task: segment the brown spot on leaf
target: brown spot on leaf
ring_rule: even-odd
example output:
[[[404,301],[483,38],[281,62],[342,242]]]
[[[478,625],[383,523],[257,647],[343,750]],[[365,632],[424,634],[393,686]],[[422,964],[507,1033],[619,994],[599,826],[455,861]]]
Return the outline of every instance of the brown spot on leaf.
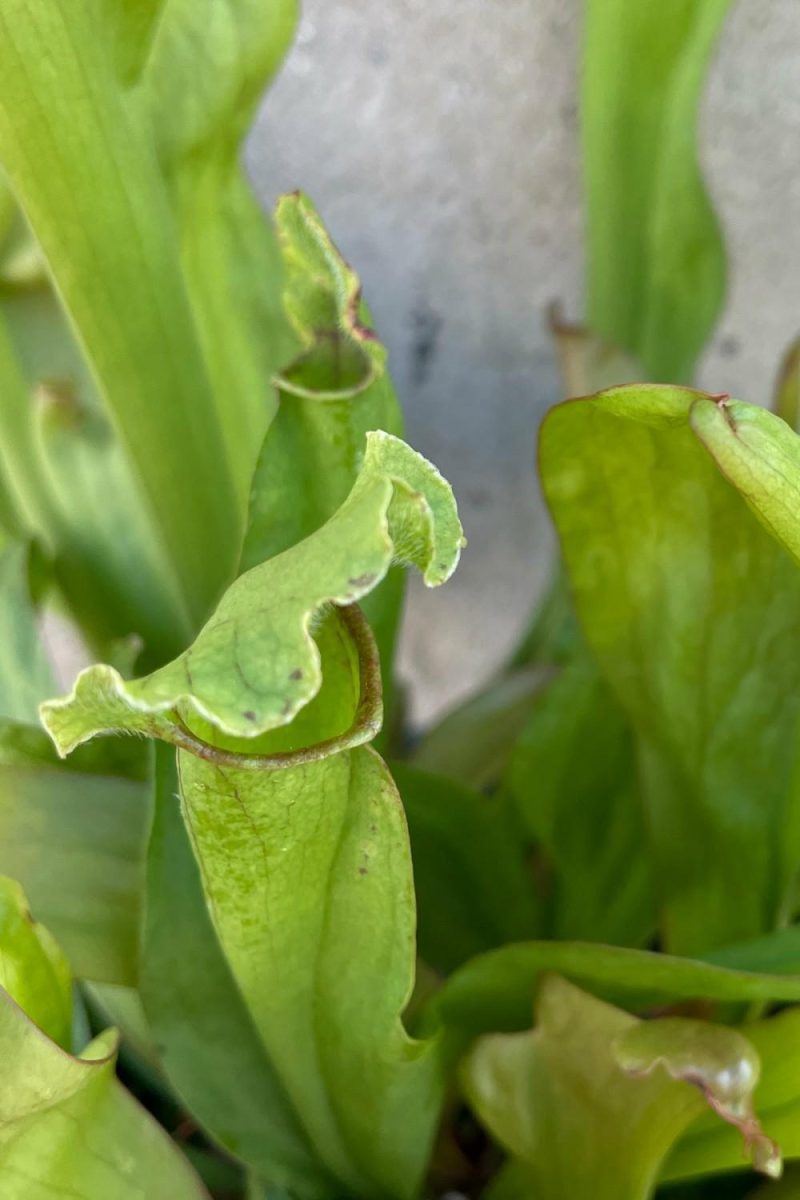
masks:
[[[301,668],[296,668],[290,673],[289,678],[294,681],[299,681],[303,676],[303,672]]]
[[[242,713],[243,718],[251,722],[256,720],[256,714],[251,710],[247,710]]]

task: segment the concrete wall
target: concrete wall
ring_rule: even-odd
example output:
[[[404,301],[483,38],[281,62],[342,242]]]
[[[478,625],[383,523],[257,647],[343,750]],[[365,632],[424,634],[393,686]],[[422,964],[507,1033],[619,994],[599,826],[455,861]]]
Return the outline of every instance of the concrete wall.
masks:
[[[401,664],[414,687],[415,713],[422,721],[480,682],[512,646],[545,579],[551,539],[533,475],[536,426],[547,407],[559,398],[555,365],[542,318],[547,302],[559,297],[569,315],[581,315],[581,232],[576,97],[581,5],[579,0],[307,0],[295,49],[252,134],[249,162],[260,194],[268,205],[279,192],[301,186],[313,196],[343,252],[361,273],[406,411],[409,441],[436,462],[455,487],[470,542],[457,577],[441,592],[412,587]],[[711,78],[703,119],[704,157],[711,186],[728,235],[732,266],[728,307],[703,364],[700,383],[753,401],[766,398],[781,349],[800,328],[800,5],[797,0],[741,0],[734,4]]]

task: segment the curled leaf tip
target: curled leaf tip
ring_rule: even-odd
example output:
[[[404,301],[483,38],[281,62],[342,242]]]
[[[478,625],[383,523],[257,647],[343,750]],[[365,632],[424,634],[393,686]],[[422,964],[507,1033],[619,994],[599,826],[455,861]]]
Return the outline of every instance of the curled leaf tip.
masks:
[[[346,664],[335,669],[352,675],[353,724],[349,730],[332,729],[327,752],[343,748],[341,737],[363,741],[373,736],[380,723],[380,705],[369,685],[367,641],[344,613],[379,584],[395,561],[419,568],[428,587],[444,583],[456,568],[464,538],[451,488],[434,467],[395,436],[380,431],[367,434],[361,469],[348,497],[326,524],[291,548],[244,573],[233,583],[192,645],[176,659],[143,678],[126,680],[110,665],[93,666],[81,673],[70,696],[42,704],[40,718],[62,756],[98,733],[114,731],[157,737],[206,757],[219,758],[226,738],[251,740],[287,725],[321,692],[326,659],[319,640],[324,623],[334,622],[333,638],[346,647]],[[231,748],[240,764],[272,765],[273,754],[250,755],[246,745]]]
[[[782,1170],[781,1152],[776,1143],[765,1134],[753,1109],[753,1094],[760,1078],[761,1064],[756,1050],[744,1035],[733,1029],[687,1018],[666,1018],[639,1022],[620,1035],[615,1044],[615,1056],[620,1067],[631,1076],[644,1076],[661,1067],[674,1079],[695,1086],[715,1114],[739,1130],[746,1150],[755,1169],[773,1178],[779,1177]]]

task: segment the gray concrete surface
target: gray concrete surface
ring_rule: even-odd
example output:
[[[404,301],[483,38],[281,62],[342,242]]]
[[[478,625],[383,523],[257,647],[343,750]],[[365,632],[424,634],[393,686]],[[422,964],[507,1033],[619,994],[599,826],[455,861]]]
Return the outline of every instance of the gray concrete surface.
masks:
[[[406,411],[409,440],[438,464],[455,486],[470,542],[457,577],[441,592],[412,587],[404,632],[401,667],[413,686],[415,717],[423,722],[482,681],[513,644],[545,579],[551,538],[535,483],[533,461],[536,428],[545,409],[558,398],[558,378],[542,315],[549,300],[559,297],[570,315],[580,315],[582,261],[576,102],[581,0],[307,0],[297,44],[252,133],[248,158],[259,193],[268,205],[279,192],[300,186],[312,195],[344,253],[361,273]],[[728,306],[701,369],[700,383],[753,400],[765,399],[782,348],[800,328],[800,5],[797,0],[738,0],[728,21],[703,108],[703,147],[708,177],[728,235],[732,265]]]

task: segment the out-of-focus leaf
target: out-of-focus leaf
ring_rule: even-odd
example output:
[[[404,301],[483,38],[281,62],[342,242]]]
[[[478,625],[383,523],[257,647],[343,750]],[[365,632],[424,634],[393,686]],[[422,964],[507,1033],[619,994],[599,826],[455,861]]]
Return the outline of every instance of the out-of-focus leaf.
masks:
[[[55,0],[44,0],[34,12],[24,0],[10,0],[0,16],[0,159],[38,240],[133,467],[194,619],[203,617],[233,568],[241,516],[236,496],[235,465],[219,452],[225,439],[186,294],[170,204],[139,105],[129,96],[116,72],[114,25],[97,21],[96,4],[78,0],[67,14]]]
[[[141,745],[106,741],[81,752],[67,764],[60,762],[48,737],[36,725],[38,703],[54,688],[39,632],[28,581],[28,553],[24,547],[10,544],[0,556],[0,871],[21,882],[36,919],[44,922],[63,945],[78,977],[119,982],[135,981],[139,906],[143,880],[143,859],[147,812],[147,752]]]
[[[155,812],[147,856],[147,886],[140,991],[152,1034],[158,1044],[163,1071],[193,1115],[231,1153],[258,1170],[260,1176],[292,1186],[298,1195],[319,1199],[336,1193],[336,1186],[317,1159],[292,1102],[258,1034],[221,949],[208,912],[197,867],[179,809],[173,750],[160,746],[156,749],[157,766]]]
[[[3,507],[3,523],[5,532],[22,541],[34,534],[47,544],[51,543],[55,523],[33,437],[33,418],[31,400],[20,361],[5,320],[0,319],[0,384],[4,401],[0,409],[0,471],[2,475]],[[3,306],[3,298],[0,292],[0,312]]]
[[[512,799],[530,837],[547,855],[548,933],[559,940],[586,939],[625,945],[641,945],[653,933],[657,923],[650,863],[643,848],[647,843],[635,766],[634,740],[627,721],[587,653],[573,658],[533,701],[527,722],[512,750],[503,792]]]
[[[16,216],[16,204],[12,193],[2,169],[0,169],[0,264],[3,264],[8,251]]]
[[[797,731],[800,714],[800,572],[784,549],[753,516],[739,491],[729,485],[694,434],[700,424],[705,440],[734,437],[727,418],[712,399],[683,389],[635,386],[560,405],[546,418],[541,439],[542,484],[557,527],[579,617],[593,653],[636,732],[647,827],[666,945],[680,952],[699,952],[769,930],[779,921],[800,853],[800,830],[791,815],[797,810]],[[798,440],[776,417],[737,405],[736,421],[759,436],[762,417]],[[742,476],[735,479],[752,506],[752,489]]]
[[[138,988],[117,984],[83,982],[81,993],[87,1008],[91,1010],[91,1017],[94,1027],[113,1027],[122,1033],[121,1056],[156,1091],[164,1092],[163,1080],[159,1076],[159,1062],[152,1036],[141,1001]]]
[[[78,978],[132,985],[137,977],[138,935],[149,797],[147,780],[148,756],[146,748],[134,742],[103,741],[81,750],[68,763],[60,762],[47,736],[39,729],[6,723],[0,725],[0,871],[21,881],[36,919],[45,922],[63,946]]]
[[[310,630],[315,617],[329,605],[348,606],[370,592],[384,577],[394,561],[418,564],[429,587],[445,581],[456,567],[463,539],[451,488],[428,462],[395,437],[378,432],[369,434],[362,470],[347,500],[327,523],[297,546],[247,572],[232,585],[193,645],[178,659],[143,679],[127,682],[110,666],[94,666],[81,673],[70,697],[42,705],[42,719],[62,754],[102,730],[135,730],[199,749],[190,725],[202,721],[238,741],[237,751],[259,750],[260,746],[241,742],[290,723],[299,711],[316,697],[323,704],[321,656]],[[349,687],[359,693],[358,658],[354,637],[339,619],[333,628],[328,620],[329,635],[343,644]],[[353,735],[363,740],[375,733],[374,717]],[[303,728],[302,719],[287,732],[296,749]],[[333,720],[347,718],[348,705],[333,705]],[[344,737],[347,725],[332,732]]]
[[[667,4],[643,4],[636,0],[586,0],[582,125],[588,237],[588,323],[593,331],[638,359],[650,379],[678,383],[687,378],[717,316],[723,295],[725,270],[723,242],[701,176],[696,143],[697,113],[707,66],[730,0],[675,0]]]
[[[535,936],[542,920],[535,892],[533,873],[506,806],[500,800],[486,798],[451,780],[398,763],[392,769],[405,808],[411,842],[418,912],[417,931],[419,953],[429,965],[446,974],[474,955],[503,944]]]
[[[183,1200],[209,1200],[200,1182],[157,1123],[117,1082],[114,1072],[116,1037],[111,1031],[94,1040],[79,1059],[68,1055],[37,1028],[7,994],[0,989],[0,1057],[4,1065],[0,1078],[0,1163],[4,1200],[62,1200],[66,1196],[80,1196],[82,1200]]]
[[[788,348],[781,363],[776,381],[772,407],[774,412],[795,431],[800,427],[800,338],[798,338]]]
[[[2,304],[27,378],[32,344],[39,364],[54,358],[52,347],[71,348],[68,372],[38,372],[33,379],[74,391],[100,437],[89,441],[81,466],[88,469],[86,492],[106,495],[106,505],[91,505],[83,495],[64,495],[62,468],[69,437],[49,485],[57,489],[59,529],[46,520],[30,531],[50,535],[74,582],[81,578],[76,550],[114,596],[109,610],[118,621],[141,601],[144,613],[121,632],[159,633],[152,611],[161,603],[163,632],[153,648],[162,661],[186,642],[188,625],[204,617],[236,564],[252,468],[275,404],[268,380],[296,344],[281,308],[281,265],[275,237],[245,182],[239,146],[261,94],[285,52],[296,21],[297,0],[145,0],[135,3],[77,1],[66,18],[57,3],[45,3],[34,20],[25,3],[4,6],[0,99],[0,159],[37,238],[122,446],[103,428],[94,395],[47,280],[6,263]],[[50,489],[39,487],[37,454],[29,455],[31,406],[22,403],[17,429],[24,452],[10,455],[13,472],[28,498],[45,503]],[[136,561],[121,572],[112,552],[122,546]],[[21,221],[11,215],[11,231],[37,252]],[[125,592],[131,578],[143,583],[132,598]],[[103,610],[97,603],[91,616],[95,623]]]
[[[753,1108],[753,1096],[762,1076],[761,1060],[751,1039],[735,1029],[679,1016],[638,1022],[619,1037],[612,1048],[616,1062],[632,1078],[657,1076],[660,1067],[672,1079],[689,1083],[699,1089],[712,1114],[727,1123],[744,1141],[744,1149],[755,1169],[773,1178],[780,1176],[782,1169],[781,1150],[764,1132]]]
[[[164,7],[134,102],[140,103],[149,139],[153,140],[180,237],[180,254],[188,292],[230,459],[236,466],[234,482],[244,515],[253,467],[276,402],[269,380],[295,351],[296,343],[282,308],[283,269],[274,231],[256,201],[242,167],[242,142],[266,87],[279,67],[293,35],[298,15],[298,0],[170,0]]]
[[[411,995],[414,967],[414,898],[409,847],[402,806],[386,767],[371,749],[361,748],[283,771],[256,771],[216,765],[180,751],[179,770],[184,809],[212,917],[225,955],[266,1050],[321,1160],[344,1189],[359,1195],[411,1196],[417,1191],[428,1157],[442,1099],[443,1081],[437,1041],[415,1042],[407,1036],[400,1019]]]
[[[53,692],[54,682],[42,642],[31,597],[29,579],[29,550],[23,545],[11,543],[0,549],[0,719],[35,723],[38,719],[38,706],[42,699]]]
[[[583,640],[575,614],[565,573],[561,564],[557,563],[552,578],[528,628],[512,660],[511,667],[562,665],[570,660],[573,654],[580,652]]]
[[[141,636],[151,657],[159,661],[185,645],[193,629],[187,609],[146,521],[120,445],[103,415],[98,413],[68,383],[52,382],[33,387],[30,406],[35,455],[40,465],[39,483],[49,508],[47,547],[53,558],[53,574],[92,645],[107,653],[112,642],[133,634]]]
[[[779,1182],[769,1182],[747,1194],[747,1200],[800,1200],[800,1169],[790,1169]]]
[[[0,986],[27,1014],[44,1033],[62,1047],[69,1047],[72,1024],[72,979],[68,964],[60,948],[47,929],[32,919],[23,890],[15,880],[0,875]]]
[[[54,575],[83,628],[97,646],[136,630],[156,655],[163,657],[184,646],[192,627],[175,581],[146,517],[124,452],[101,408],[93,382],[47,277],[27,285],[0,292],[0,378],[4,399],[0,412],[0,466],[21,536],[35,537],[45,546],[52,561]]]
[[[714,458],[720,470],[739,492],[755,515],[794,559],[800,561],[800,437],[779,417],[761,408],[726,398],[701,397],[691,408],[692,428]]]
[[[791,926],[778,929],[759,938],[718,948],[704,956],[705,960],[722,966],[753,971],[771,973],[800,973],[800,926]]]
[[[744,1026],[744,1032],[758,1054],[761,1065],[761,1077],[755,1092],[755,1105],[766,1134],[779,1145],[785,1158],[800,1158],[800,1010],[792,1008],[770,1018]],[[685,1134],[667,1159],[662,1172],[665,1181],[686,1179],[742,1169],[746,1166],[742,1154],[741,1140],[734,1128],[722,1126],[710,1115],[703,1115]]]
[[[412,754],[412,762],[421,769],[447,776],[473,788],[485,789],[498,783],[517,738],[526,725],[534,698],[544,687],[548,678],[547,669],[521,668],[501,675],[493,684],[444,717],[422,741]]]
[[[457,970],[428,1003],[425,1023],[431,1027],[442,1023],[458,1047],[483,1033],[494,1031],[512,1032],[528,1028],[532,1002],[543,975],[556,972],[607,1000],[638,1012],[682,1000],[707,1004],[719,1002],[779,1001],[796,1002],[800,997],[800,974],[762,973],[755,969],[722,967],[712,963],[646,951],[588,943],[543,941],[502,947],[475,958]]]
[[[579,397],[612,387],[636,382],[642,378],[643,371],[630,356],[586,326],[568,322],[561,315],[557,307],[553,307],[550,312],[550,331],[557,351],[562,387],[563,398]]]
[[[745,1141],[757,1166],[771,1176],[780,1172],[780,1153],[760,1131],[751,1109],[752,1090],[758,1078],[759,1057],[747,1039],[736,1030],[678,1018],[643,1023],[581,991],[555,975],[544,981],[537,1001],[536,1028],[531,1032],[482,1038],[466,1061],[463,1074],[469,1097],[493,1135],[530,1168],[531,1193],[539,1200],[558,1200],[589,1195],[616,1200],[645,1200],[653,1194],[661,1162],[675,1141],[708,1104],[723,1119],[744,1126]]]
[[[122,79],[134,80],[144,67],[158,21],[167,6],[167,0],[100,0],[103,19],[107,22],[113,50]]]

